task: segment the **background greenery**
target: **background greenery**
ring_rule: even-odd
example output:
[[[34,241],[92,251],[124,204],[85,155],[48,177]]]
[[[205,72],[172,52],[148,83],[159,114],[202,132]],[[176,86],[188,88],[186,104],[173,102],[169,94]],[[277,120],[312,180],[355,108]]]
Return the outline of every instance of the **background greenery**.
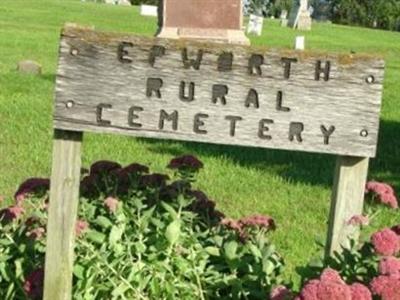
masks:
[[[272,238],[288,262],[288,277],[295,276],[295,266],[304,265],[316,250],[315,238],[325,238],[335,157],[326,155],[249,148],[138,139],[116,136],[85,134],[83,152],[83,163],[87,166],[95,160],[110,159],[125,164],[135,161],[150,165],[152,169],[161,171],[173,156],[186,153],[192,153],[200,157],[206,166],[199,176],[199,187],[216,199],[218,207],[233,218],[254,213],[268,214],[275,217],[278,227]],[[67,22],[75,22],[87,25],[95,25],[96,29],[140,34],[150,36],[156,31],[156,19],[139,16],[139,8],[86,3],[74,0],[0,0],[0,193],[4,194],[9,202],[19,183],[29,176],[50,176],[52,137],[52,105],[60,28]],[[300,32],[280,27],[278,21],[266,20],[262,37],[251,38],[253,45],[266,45],[282,48],[293,48],[295,35],[306,35],[306,48],[348,53],[349,51],[379,53],[386,59],[386,71],[381,130],[377,158],[372,160],[370,178],[386,181],[400,191],[400,83],[400,33],[325,24],[314,24],[312,32]],[[16,72],[17,62],[23,59],[33,59],[43,64],[43,75],[38,77],[22,75]],[[375,229],[400,222],[398,211],[385,210],[376,220]]]
[[[343,24],[347,24],[381,28],[393,30],[400,30],[400,0],[330,0],[332,19],[335,22]]]
[[[373,27],[400,31],[400,0],[309,0],[309,4],[313,6],[315,13],[314,17],[321,18],[327,18],[338,24],[356,25],[358,26]],[[269,16],[279,17],[282,10],[290,11],[293,0],[243,0],[248,5],[258,7],[258,13],[262,11],[264,15]],[[146,4],[156,5],[160,0],[130,0],[133,5]],[[264,8],[259,8],[261,4]]]

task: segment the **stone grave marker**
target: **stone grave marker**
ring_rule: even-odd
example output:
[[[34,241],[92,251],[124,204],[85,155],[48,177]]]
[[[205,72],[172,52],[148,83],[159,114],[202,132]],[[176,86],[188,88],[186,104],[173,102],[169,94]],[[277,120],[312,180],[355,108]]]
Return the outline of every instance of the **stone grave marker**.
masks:
[[[293,0],[293,4],[289,18],[288,22],[288,26],[296,29],[303,30],[311,30],[312,22],[310,12],[308,8],[308,0]]]
[[[150,16],[157,17],[158,15],[158,7],[153,5],[144,5],[143,3],[140,7],[140,14],[143,16]]]
[[[127,6],[131,6],[131,4],[129,0],[118,0],[117,4],[120,5]]]
[[[298,50],[305,50],[305,37],[303,36],[297,36],[295,39],[295,49]]]
[[[21,61],[18,63],[17,70],[21,73],[36,75],[40,75],[42,72],[42,66],[38,63],[34,61],[30,60],[23,60],[25,61]]]
[[[288,23],[288,18],[287,20],[288,15],[288,11],[286,10],[282,10],[281,14],[280,15],[280,23],[282,27],[287,27]]]
[[[131,4],[129,0],[105,0],[106,5],[107,4],[120,5],[127,6],[131,6]]]
[[[242,0],[171,0],[161,0],[160,29],[157,37],[177,39],[181,38],[186,39],[202,39],[218,41],[239,44],[250,44],[242,29],[243,20],[242,13]]]
[[[247,33],[249,34],[253,34],[259,36],[262,34],[264,18],[261,16],[259,16],[251,14],[249,18],[249,21],[247,29]]]

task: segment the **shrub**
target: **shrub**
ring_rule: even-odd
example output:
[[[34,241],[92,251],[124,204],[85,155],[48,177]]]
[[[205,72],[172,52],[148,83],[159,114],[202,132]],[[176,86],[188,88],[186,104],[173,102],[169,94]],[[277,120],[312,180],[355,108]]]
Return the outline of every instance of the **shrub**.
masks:
[[[123,167],[116,162],[102,161],[94,163],[89,170],[83,170],[82,174],[80,207],[76,230],[76,261],[74,267],[74,299],[265,299],[273,287],[281,283],[283,260],[269,241],[267,234],[276,227],[273,218],[256,215],[237,220],[225,218],[206,194],[194,188],[196,175],[204,165],[194,156],[183,156],[172,160],[168,166],[174,174],[149,173],[148,167],[136,163]],[[45,247],[45,227],[47,215],[47,189],[49,185],[47,180],[31,179],[23,184],[16,195],[16,205],[1,212],[0,245],[0,295],[2,299],[22,299],[26,296],[32,299],[40,299],[42,294]]]
[[[341,252],[335,252],[333,256],[325,259],[318,259],[301,270],[303,277],[303,286],[296,300],[342,299],[355,300],[368,300],[372,299],[391,300],[400,300],[400,261],[398,257],[400,253],[400,224],[391,228],[384,228],[372,234],[370,240],[360,244],[352,240],[349,248],[342,248]],[[397,200],[392,187],[386,184],[372,181],[366,184],[366,193],[371,195],[372,204],[385,205],[397,210]],[[369,224],[368,216],[354,216],[349,220],[348,225],[364,227]],[[379,210],[378,206],[372,209]]]
[[[204,164],[192,155],[186,155],[172,159],[168,165],[169,174],[151,173],[148,167],[134,162],[124,167],[113,161],[98,161],[82,171],[80,209],[75,228],[76,242],[76,259],[74,267],[74,299],[216,299],[322,300],[337,299],[360,300],[380,299],[385,300],[400,300],[400,225],[382,229],[372,234],[370,240],[361,244],[351,241],[350,246],[328,258],[314,261],[300,271],[303,276],[302,286],[297,293],[289,289],[291,283],[284,284],[281,275],[285,264],[268,237],[268,233],[277,226],[271,217],[257,214],[237,219],[228,218],[216,208],[216,204],[202,191],[195,189],[196,176]],[[33,178],[23,182],[15,194],[15,204],[0,211],[0,299],[41,299],[43,291],[45,248],[49,179]],[[397,200],[393,188],[384,183],[370,182],[366,188],[372,202],[397,208]],[[350,218],[347,225],[365,227],[373,217],[361,215]]]
[[[374,27],[391,30],[399,30],[400,18],[400,0],[331,0],[330,3],[333,21],[338,23],[352,25],[358,25],[370,27]]]

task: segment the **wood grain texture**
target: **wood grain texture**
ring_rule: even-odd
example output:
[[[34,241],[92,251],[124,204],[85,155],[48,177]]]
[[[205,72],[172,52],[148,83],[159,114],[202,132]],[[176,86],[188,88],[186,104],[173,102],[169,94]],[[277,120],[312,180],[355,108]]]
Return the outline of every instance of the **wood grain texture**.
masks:
[[[75,226],[76,222],[79,193],[81,158],[81,151],[82,133],[56,130],[54,139],[53,160],[50,194],[49,213],[47,228],[46,255],[45,269],[44,300],[71,300],[72,277],[74,253]]]
[[[384,66],[382,59],[366,55],[343,55],[258,48],[239,46],[156,39],[127,35],[104,33],[74,28],[64,28],[61,41],[59,66],[57,77],[54,123],[55,128],[68,130],[123,134],[144,137],[259,147],[366,157],[375,157],[378,134]],[[199,49],[203,51],[201,63],[198,70],[185,67],[182,58],[183,49],[187,49],[188,59],[195,60]],[[153,92],[151,97],[146,96],[148,79],[162,80],[161,99]],[[160,115],[162,110],[169,114],[177,112],[178,120],[175,131],[170,120],[160,131]],[[315,78],[315,71],[319,60],[323,68],[327,60],[331,63],[329,80],[325,81],[322,73],[318,82]],[[254,67],[254,74],[249,76],[249,61],[253,54],[265,61],[260,68],[261,76]],[[180,83],[185,82],[185,96],[189,94],[190,83],[194,83],[194,100],[188,103],[180,99]],[[233,53],[233,67],[225,66],[218,68],[219,56],[223,53]],[[164,47],[166,52],[155,58],[153,67],[149,61],[150,52],[154,45]],[[301,142],[295,137],[290,139],[291,123],[302,125]],[[142,108],[133,122],[142,127],[128,125],[129,110],[134,106]],[[220,93],[226,87],[225,106],[220,98],[213,102],[213,89],[218,84]],[[285,64],[281,58],[292,58],[298,61],[291,64],[290,77],[285,79]],[[125,63],[118,60],[118,48],[122,42],[133,44],[122,48],[126,51],[123,59],[132,61]],[[334,130],[326,145],[321,125],[328,130],[333,126]],[[256,99],[253,92],[257,92],[259,108],[255,108],[254,101],[246,108],[246,99]],[[100,124],[96,113],[98,104],[106,104],[102,112]],[[231,116],[242,118],[237,120],[234,135],[232,135]],[[368,84],[366,80],[369,76],[373,76],[374,82]],[[200,120],[197,127],[202,130],[196,132],[195,125]],[[277,103],[281,97],[281,110]]]
[[[369,161],[369,158],[345,157],[338,156],[335,171],[329,222],[326,250],[326,256],[331,256],[336,251],[341,252],[342,247],[349,247],[349,242],[351,239],[358,240],[359,230],[358,226],[348,224],[349,220],[354,216],[362,214],[363,210],[365,191],[365,186],[367,178]]]

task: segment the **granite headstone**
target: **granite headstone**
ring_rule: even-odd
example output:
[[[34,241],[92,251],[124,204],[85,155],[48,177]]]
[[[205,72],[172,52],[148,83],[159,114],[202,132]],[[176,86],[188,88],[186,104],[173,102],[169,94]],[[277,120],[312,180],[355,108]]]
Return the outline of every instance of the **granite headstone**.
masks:
[[[288,23],[288,26],[296,29],[303,30],[311,30],[312,22],[310,12],[308,8],[308,0],[294,0]]]
[[[180,38],[189,39],[204,39],[231,43],[236,44],[249,44],[249,41],[245,35],[242,26],[243,21],[242,10],[242,0],[184,0],[160,0],[159,27],[160,25],[158,37],[178,39]]]

